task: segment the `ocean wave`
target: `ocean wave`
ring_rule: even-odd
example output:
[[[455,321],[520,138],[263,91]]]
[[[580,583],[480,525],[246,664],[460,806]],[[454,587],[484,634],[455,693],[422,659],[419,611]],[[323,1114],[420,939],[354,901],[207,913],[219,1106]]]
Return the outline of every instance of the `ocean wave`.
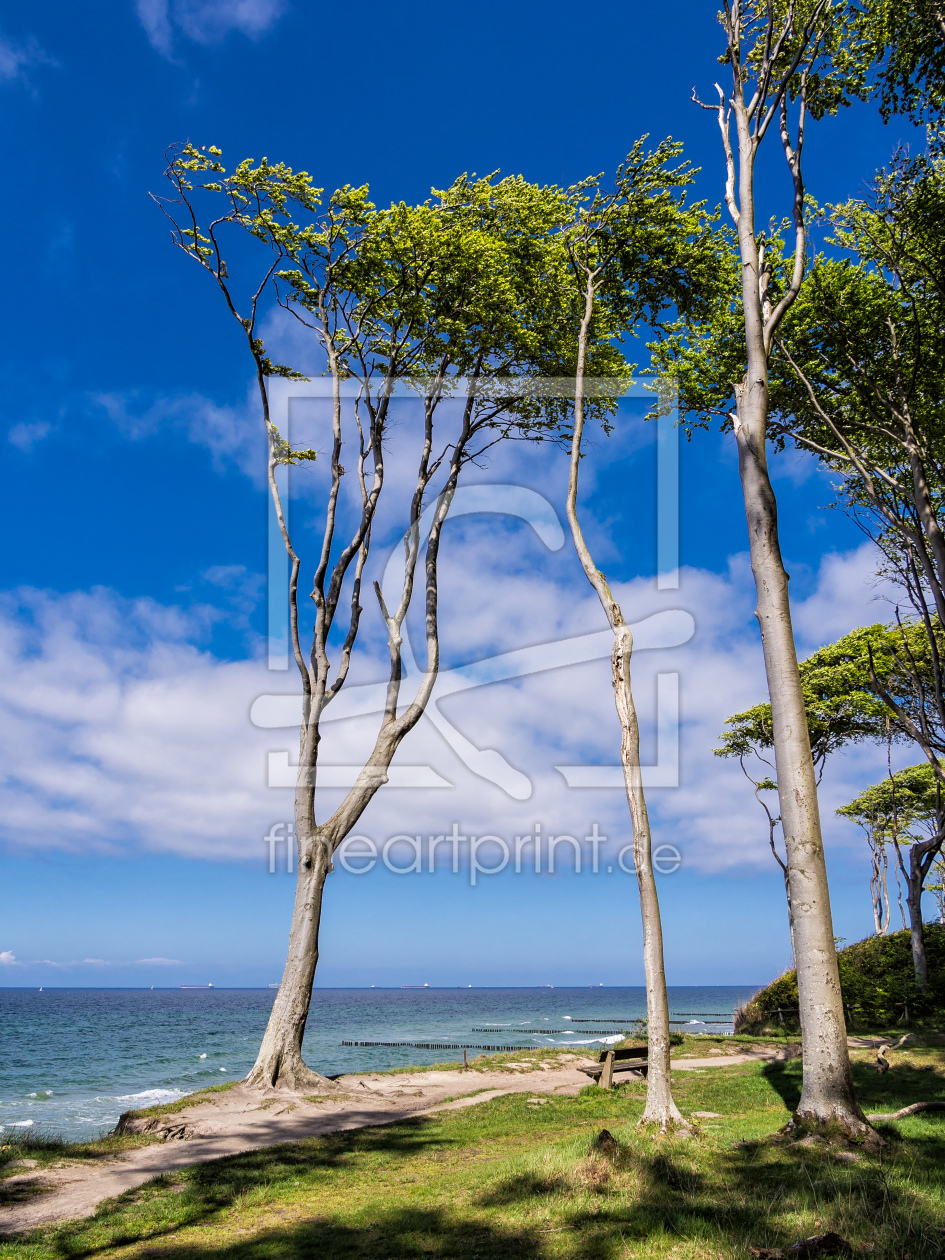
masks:
[[[118,1103],[131,1102],[147,1105],[154,1105],[164,1102],[174,1101],[185,1095],[183,1090],[153,1088],[130,1094],[117,1096],[100,1096],[95,1099],[96,1102],[107,1103],[114,1102]]]
[[[548,1038],[549,1044],[557,1046],[565,1046],[569,1047],[578,1046],[585,1046],[607,1044],[614,1044],[625,1039],[622,1033],[621,1034],[585,1039],[574,1038],[567,1041]]]

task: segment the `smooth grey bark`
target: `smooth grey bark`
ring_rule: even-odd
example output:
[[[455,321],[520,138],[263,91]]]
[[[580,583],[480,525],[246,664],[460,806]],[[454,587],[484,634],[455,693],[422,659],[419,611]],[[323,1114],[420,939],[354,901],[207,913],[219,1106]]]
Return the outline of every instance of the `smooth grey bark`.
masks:
[[[390,669],[385,712],[372,754],[349,793],[327,821],[319,826],[314,815],[320,715],[331,697],[324,684],[328,673],[327,616],[316,619],[312,658],[316,668],[312,700],[305,707],[295,805],[295,822],[298,850],[297,888],[285,970],[257,1058],[245,1082],[264,1088],[332,1090],[338,1087],[306,1066],[301,1053],[317,962],[320,920],[325,881],[332,870],[332,857],[387,778],[389,767],[400,744],[425,711],[437,677],[439,665],[438,598],[438,558],[441,533],[473,432],[473,393],[466,399],[461,432],[453,447],[445,487],[438,499],[427,543],[425,573],[427,665],[414,698],[403,710],[400,705],[403,623],[413,597],[415,573],[421,548],[419,527],[424,495],[439,461],[431,460],[434,414],[440,398],[438,389],[425,399],[425,431],[416,485],[411,504],[411,525],[405,537],[405,572],[400,601],[394,610],[387,609],[379,586],[374,587],[387,626]],[[333,488],[329,499],[323,559],[316,574],[317,608],[328,607],[323,590],[334,519],[342,443],[336,438],[333,459]],[[370,532],[370,518],[358,532],[363,556],[359,556],[356,578],[359,582]],[[364,450],[361,446],[362,505],[367,509],[369,498],[363,476]],[[336,434],[340,434],[340,400],[336,391]],[[359,613],[356,590],[351,624],[355,625]],[[341,586],[333,580],[328,590]],[[285,533],[287,550],[292,546]]]
[[[909,866],[907,871],[902,854],[902,846],[896,842],[897,860],[906,884],[906,899],[909,916],[909,926],[915,978],[919,991],[928,992],[928,968],[921,903],[922,895],[929,872],[942,850],[944,837],[940,829],[924,841],[915,840],[908,846],[909,856]]]
[[[797,296],[805,272],[804,188],[801,172],[808,74],[821,38],[827,5],[817,4],[801,34],[795,31],[795,5],[789,2],[779,34],[773,9],[767,9],[767,28],[755,50],[763,59],[748,70],[742,64],[744,28],[740,4],[720,15],[728,40],[726,58],[733,72],[733,87],[727,102],[720,87],[717,113],[726,159],[726,203],[736,227],[741,267],[746,357],[746,374],[735,387],[734,429],[768,688],[770,698],[777,782],[787,861],[802,1035],[803,1087],[793,1122],[817,1127],[836,1122],[852,1134],[872,1134],[856,1099],[850,1069],[818,803],[817,786],[792,626],[788,584],[779,544],[776,499],[767,468],[768,362],[775,329]],[[759,145],[776,119],[793,184],[794,256],[789,286],[774,305],[769,295],[770,270],[755,231],[754,166]],[[796,147],[788,128],[788,90],[793,81],[799,105]],[[780,63],[791,40],[800,41],[794,53]],[[757,88],[746,101],[746,85],[753,76]],[[733,150],[730,127],[733,115],[737,140]]]
[[[567,500],[567,516],[575,549],[587,579],[598,596],[615,638],[612,653],[612,684],[621,733],[621,758],[632,828],[634,861],[638,884],[643,933],[643,953],[647,998],[648,1065],[646,1103],[640,1124],[657,1124],[663,1129],[685,1126],[683,1118],[674,1102],[671,1087],[669,1010],[665,976],[660,909],[652,859],[651,835],[640,766],[639,727],[632,692],[630,666],[633,644],[632,634],[602,572],[596,566],[584,538],[577,511],[577,497],[584,418],[584,383],[588,333],[594,309],[594,273],[586,273],[585,309],[579,335],[574,417]]]
[[[884,935],[888,933],[891,911],[891,906],[888,889],[888,860],[884,842],[880,839],[870,839],[871,865],[870,887],[875,929],[875,935]]]
[[[855,1097],[850,1068],[818,805],[816,781],[791,622],[788,585],[778,542],[776,501],[767,471],[764,443],[767,395],[767,359],[758,327],[755,338],[749,335],[748,373],[737,391],[737,442],[753,572],[757,594],[756,615],[760,627],[771,707],[780,806],[786,851],[802,1036],[803,1088],[795,1116],[801,1123],[837,1121],[852,1132],[870,1131]],[[749,283],[758,281],[749,264],[744,267]]]

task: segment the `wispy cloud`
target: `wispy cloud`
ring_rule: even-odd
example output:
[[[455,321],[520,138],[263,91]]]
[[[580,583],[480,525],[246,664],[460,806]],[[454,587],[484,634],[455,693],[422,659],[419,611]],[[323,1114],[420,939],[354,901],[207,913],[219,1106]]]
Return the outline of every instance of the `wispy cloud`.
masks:
[[[168,58],[173,56],[175,37],[182,36],[202,45],[219,44],[232,30],[256,40],[270,29],[287,8],[285,0],[135,0],[136,11],[151,44],[162,55]]]
[[[12,425],[7,434],[7,440],[24,453],[29,453],[33,447],[47,437],[51,431],[52,425],[44,420],[31,423],[22,422]]]
[[[0,955],[0,966],[31,967],[39,966],[60,969],[69,969],[90,966],[104,968],[138,966],[184,966],[189,965],[181,960],[161,957],[148,958],[133,960],[112,960],[90,957],[62,961],[45,958],[26,961],[17,960],[12,951],[2,951]]]
[[[297,730],[257,730],[247,716],[260,693],[295,689],[290,677],[269,674],[260,660],[224,661],[194,646],[202,624],[180,610],[100,592],[60,597],[24,591],[19,606],[0,607],[0,755],[6,768],[0,798],[7,841],[29,850],[53,846],[80,852],[154,850],[211,858],[263,860],[263,839],[274,821],[291,818],[291,789],[266,787],[267,754],[297,748]],[[620,753],[606,658],[474,689],[445,701],[446,716],[477,749],[496,750],[534,785],[528,801],[514,800],[467,768],[426,718],[413,733],[397,763],[431,766],[453,788],[409,794],[385,790],[374,800],[358,829],[379,839],[403,831],[440,834],[456,819],[467,832],[518,834],[540,819],[548,829],[580,836],[595,819],[611,838],[626,832],[626,803],[620,791],[589,794],[567,789],[556,764],[615,765]],[[737,558],[727,575],[687,569],[679,592],[657,592],[647,579],[617,585],[615,594],[634,621],[666,608],[686,608],[696,620],[697,634],[687,646],[635,655],[634,683],[643,723],[645,764],[654,760],[653,714],[657,672],[679,671],[683,715],[680,787],[653,789],[649,800],[658,838],[680,844],[688,866],[706,871],[767,869],[771,861],[759,811],[737,766],[712,756],[726,716],[765,697],[760,648],[751,621],[752,587],[746,563]],[[444,641],[462,658],[602,629],[599,607],[564,572],[546,580],[496,572],[494,556],[512,541],[497,525],[452,541],[441,587]],[[826,558],[808,600],[798,602],[796,624],[805,651],[834,636],[836,626],[876,620],[868,548]],[[865,747],[833,758],[821,792],[827,839],[859,853],[860,839],[832,811],[883,772],[883,751]],[[323,749],[325,764],[357,766],[371,749],[377,720],[369,716],[325,724]],[[360,661],[352,685],[383,677],[378,657]],[[222,570],[218,579],[240,585],[244,575]]]
[[[163,429],[173,428],[185,431],[190,441],[209,450],[218,471],[233,464],[259,484],[264,484],[266,472],[266,452],[264,431],[255,388],[250,388],[244,407],[221,406],[201,394],[191,393],[153,398],[136,391],[103,392],[92,395],[91,402],[102,408],[123,435],[133,441],[151,437]]]
[[[32,36],[20,39],[15,39],[0,32],[0,84],[22,83],[28,81],[28,72],[34,68],[42,65],[53,66],[57,64],[42,48]]]

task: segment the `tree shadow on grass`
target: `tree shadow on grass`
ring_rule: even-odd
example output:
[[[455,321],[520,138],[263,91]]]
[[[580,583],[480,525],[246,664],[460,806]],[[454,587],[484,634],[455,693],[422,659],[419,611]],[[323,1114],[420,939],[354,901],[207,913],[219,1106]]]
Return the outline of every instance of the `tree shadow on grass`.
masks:
[[[945,1159],[945,1126],[942,1140],[930,1135],[890,1145],[880,1159],[824,1147],[762,1141],[713,1151],[707,1163],[704,1153],[688,1147],[626,1154],[628,1158],[612,1186],[582,1187],[599,1191],[592,1199],[574,1192],[582,1188],[561,1176],[519,1175],[500,1182],[478,1201],[480,1207],[539,1208],[550,1194],[556,1232],[567,1231],[568,1260],[613,1260],[639,1248],[639,1254],[672,1249],[676,1242],[702,1243],[708,1254],[747,1254],[749,1246],[789,1247],[811,1233],[834,1230],[849,1239],[857,1253],[865,1250],[884,1260],[939,1260],[945,1252],[945,1232],[937,1205]]]
[[[920,1066],[897,1062],[889,1072],[880,1075],[871,1064],[859,1062],[852,1065],[854,1083],[858,1098],[865,1111],[892,1112],[912,1103],[922,1101],[940,1101],[945,1099],[945,1088],[941,1076]]]
[[[802,1082],[802,1070],[800,1060],[791,1060],[784,1062],[779,1061],[766,1063],[762,1069],[762,1075],[780,1096],[789,1112],[794,1113],[800,1101]]]
[[[214,1260],[347,1260],[434,1260],[508,1260],[509,1256],[529,1260],[542,1260],[546,1253],[539,1231],[499,1228],[476,1219],[459,1220],[439,1209],[402,1209],[379,1213],[367,1226],[342,1225],[325,1219],[312,1220],[284,1230],[266,1231],[244,1242],[221,1247],[193,1247],[176,1245],[171,1249],[148,1248],[138,1254],[148,1260],[164,1256],[178,1260],[201,1260],[212,1253]]]
[[[872,1064],[861,1062],[853,1062],[851,1068],[856,1095],[864,1111],[891,1112],[917,1101],[942,1100],[945,1096],[942,1078],[933,1071],[906,1063],[898,1063],[887,1073],[879,1074]],[[789,1111],[793,1113],[800,1102],[802,1082],[802,1067],[800,1060],[766,1063],[761,1072],[772,1087],[781,1097]]]
[[[161,1176],[102,1204],[93,1218],[71,1221],[20,1238],[28,1245],[31,1238],[56,1255],[74,1257],[90,1256],[121,1246],[171,1239],[182,1230],[208,1224],[263,1187],[272,1193],[265,1210],[279,1209],[275,1201],[280,1191],[321,1187],[328,1175],[367,1155],[378,1169],[377,1156],[401,1159],[460,1146],[418,1117],[392,1125],[339,1132],[308,1141],[281,1144],[240,1155],[198,1164]]]

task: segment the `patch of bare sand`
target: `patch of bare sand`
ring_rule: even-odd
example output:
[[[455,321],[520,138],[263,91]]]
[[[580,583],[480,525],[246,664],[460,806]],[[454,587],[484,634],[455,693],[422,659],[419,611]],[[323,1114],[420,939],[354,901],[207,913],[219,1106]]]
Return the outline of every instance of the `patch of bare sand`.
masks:
[[[344,1130],[385,1124],[448,1107],[472,1105],[505,1094],[515,1092],[577,1094],[589,1081],[574,1065],[585,1061],[575,1058],[570,1066],[522,1071],[433,1071],[400,1075],[367,1073],[341,1077],[338,1083],[345,1091],[312,1101],[301,1095],[272,1091],[264,1094],[240,1085],[181,1111],[144,1118],[133,1125],[137,1131],[151,1133],[163,1140],[107,1161],[77,1162],[3,1180],[5,1195],[22,1200],[0,1208],[0,1234],[20,1232],[56,1222],[91,1215],[98,1204],[161,1175],[184,1167],[266,1147]]]
[[[107,1161],[75,1162],[6,1179],[2,1184],[9,1198],[24,1197],[0,1209],[0,1234],[9,1234],[93,1214],[98,1204],[164,1174],[188,1166],[267,1147],[344,1130],[387,1124],[412,1116],[471,1106],[509,1093],[575,1095],[588,1084],[588,1077],[578,1069],[597,1060],[574,1056],[567,1067],[522,1062],[492,1070],[433,1070],[406,1074],[364,1073],[339,1077],[340,1092],[314,1101],[302,1095],[274,1091],[263,1093],[238,1085],[181,1111],[142,1119],[134,1124],[136,1131],[153,1133],[162,1140]],[[762,1049],[752,1052],[672,1061],[676,1070],[722,1066],[786,1057],[784,1050]]]

